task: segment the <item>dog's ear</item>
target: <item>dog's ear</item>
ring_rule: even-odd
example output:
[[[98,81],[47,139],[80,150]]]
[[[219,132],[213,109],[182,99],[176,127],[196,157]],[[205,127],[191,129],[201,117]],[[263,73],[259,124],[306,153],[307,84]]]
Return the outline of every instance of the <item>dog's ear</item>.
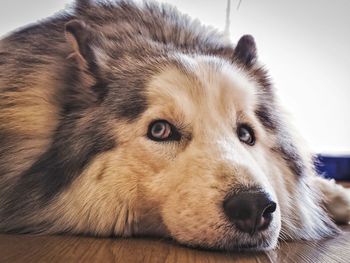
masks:
[[[65,24],[65,35],[68,43],[71,45],[73,52],[68,58],[74,58],[82,69],[86,69],[89,63],[94,60],[93,57],[93,53],[92,53],[89,45],[92,37],[92,29],[87,26],[83,21],[79,20],[72,20]]]
[[[78,72],[70,72],[76,78],[80,80],[69,84],[74,95],[70,96],[72,102],[69,104],[83,107],[87,107],[93,103],[98,99],[102,98],[106,92],[106,84],[101,75],[101,68],[97,61],[99,61],[98,56],[101,52],[98,55],[93,48],[94,45],[97,45],[99,36],[97,32],[80,20],[72,20],[65,24],[65,34],[67,42],[70,44],[72,53],[66,59],[72,60],[77,67]],[[81,94],[78,97],[77,94]],[[78,85],[76,85],[78,81]]]
[[[251,67],[256,62],[257,58],[257,50],[254,38],[250,35],[245,35],[240,38],[240,39],[237,44],[234,51],[234,60],[235,60],[247,67]]]

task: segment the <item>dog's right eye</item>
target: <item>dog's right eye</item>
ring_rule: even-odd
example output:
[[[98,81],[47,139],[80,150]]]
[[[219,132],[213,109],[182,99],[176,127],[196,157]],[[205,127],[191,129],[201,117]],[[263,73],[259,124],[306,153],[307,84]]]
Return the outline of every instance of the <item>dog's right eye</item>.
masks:
[[[180,134],[174,126],[167,121],[165,120],[158,120],[153,122],[149,125],[147,136],[150,139],[156,141],[178,141],[182,138]]]
[[[245,124],[243,124],[238,127],[237,134],[241,142],[243,142],[247,144],[248,145],[253,146],[255,143],[255,137],[253,129],[249,126]]]

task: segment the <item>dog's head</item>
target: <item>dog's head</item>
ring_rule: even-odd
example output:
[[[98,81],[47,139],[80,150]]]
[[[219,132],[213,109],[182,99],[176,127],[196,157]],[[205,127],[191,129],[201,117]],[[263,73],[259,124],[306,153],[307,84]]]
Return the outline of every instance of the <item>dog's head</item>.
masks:
[[[122,235],[150,235],[169,236],[184,244],[201,247],[230,249],[234,248],[269,249],[276,245],[279,236],[295,238],[320,236],[328,231],[322,219],[323,215],[313,194],[304,183],[307,173],[312,173],[309,157],[305,156],[287,130],[272,88],[265,70],[258,64],[254,39],[250,36],[243,36],[230,55],[225,49],[225,55],[185,52],[169,47],[165,49],[152,43],[144,42],[117,47],[112,37],[98,34],[79,21],[72,21],[66,27],[68,39],[74,48],[73,56],[85,73],[90,71],[95,84],[94,89],[102,99],[91,120],[102,118],[108,123],[103,127],[114,141],[115,147],[97,155],[82,174],[62,196],[59,202],[68,213],[58,220],[79,232]],[[303,191],[307,192],[302,205],[300,195]],[[76,206],[66,205],[73,199]]]
[[[279,238],[315,238],[332,233],[332,224],[319,206],[319,197],[307,186],[307,177],[314,172],[309,158],[292,136],[282,114],[266,72],[257,61],[255,41],[251,36],[243,36],[234,48],[215,39],[216,35],[208,35],[194,28],[177,34],[174,28],[174,15],[169,15],[170,25],[162,25],[159,19],[150,19],[156,7],[150,9],[148,16],[142,17],[139,9],[134,15],[124,14],[122,8],[114,15],[112,6],[103,11],[86,9],[94,27],[85,22],[74,20],[66,24],[66,38],[70,46],[69,67],[65,73],[61,115],[58,127],[47,150],[20,179],[10,198],[6,214],[12,214],[5,226],[17,224],[27,231],[87,233],[104,236],[153,235],[171,237],[184,244],[209,248],[232,249],[267,249],[275,247]],[[114,19],[132,16],[133,24],[113,24]],[[23,191],[30,192],[30,198],[22,198]],[[147,24],[148,30],[137,25]]]

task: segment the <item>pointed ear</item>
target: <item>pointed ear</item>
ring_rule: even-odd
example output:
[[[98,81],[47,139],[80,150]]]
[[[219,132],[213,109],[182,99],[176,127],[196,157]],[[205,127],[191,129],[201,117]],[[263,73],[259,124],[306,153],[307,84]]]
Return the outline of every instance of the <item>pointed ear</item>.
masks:
[[[71,46],[74,52],[68,57],[76,59],[79,65],[80,66],[85,69],[89,63],[92,59],[92,53],[89,46],[90,39],[92,35],[91,29],[81,20],[72,20],[65,24],[65,34],[67,41]]]
[[[248,67],[250,67],[256,62],[257,58],[257,51],[255,42],[254,38],[250,35],[245,35],[240,38],[235,48],[234,55],[234,59],[238,61],[240,63]]]

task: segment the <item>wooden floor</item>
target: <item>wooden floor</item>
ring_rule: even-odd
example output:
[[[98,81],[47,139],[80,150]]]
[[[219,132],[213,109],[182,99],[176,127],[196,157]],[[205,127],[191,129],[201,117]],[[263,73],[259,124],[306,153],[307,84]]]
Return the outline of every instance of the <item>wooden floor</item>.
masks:
[[[350,263],[350,226],[344,228],[344,233],[340,236],[334,239],[330,239],[317,242],[298,242],[281,244],[280,248],[267,253],[234,253],[216,252],[192,249],[177,245],[169,241],[150,239],[99,239],[82,237],[66,236],[43,236],[43,237],[23,235],[0,235],[0,263],[13,262],[107,262],[179,262],[183,263],[190,262],[196,262],[200,263],[211,262],[243,262],[247,263],[252,262],[293,262],[298,263],[307,262],[328,263],[337,262]]]
[[[15,262],[101,262],[176,262],[184,263],[189,262],[246,262],[244,263],[255,262],[259,263],[268,262],[290,262],[301,263],[305,262],[320,263],[331,263],[335,262],[344,263],[350,263],[350,225],[342,227],[345,232],[336,238],[314,242],[302,242],[282,243],[278,249],[267,253],[234,253],[216,252],[187,248],[165,240],[149,239],[100,239],[87,237],[65,236],[42,236],[16,235],[0,235],[0,263]]]

